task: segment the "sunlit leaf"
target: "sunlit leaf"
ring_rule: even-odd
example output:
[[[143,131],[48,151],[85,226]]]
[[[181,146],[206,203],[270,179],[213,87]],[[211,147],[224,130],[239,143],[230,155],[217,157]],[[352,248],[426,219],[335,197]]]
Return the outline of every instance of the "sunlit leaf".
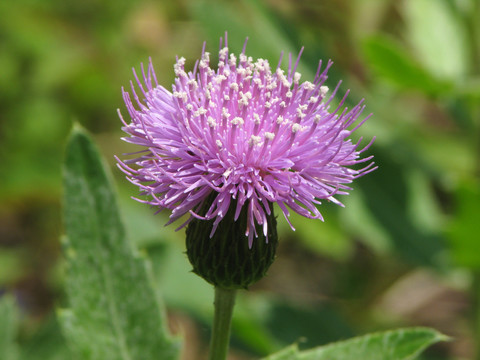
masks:
[[[466,36],[466,30],[463,26],[461,19],[454,11],[453,5],[449,2],[445,0],[408,0],[404,2],[404,12],[406,19],[409,39],[419,60],[431,74],[439,78],[446,78],[453,79],[466,74],[468,67],[468,48]]]
[[[444,341],[448,339],[447,337],[434,330],[426,328],[411,328],[366,335],[304,351],[299,351],[297,346],[292,346],[266,358],[264,360],[364,360],[410,360],[414,359],[429,346],[440,341]]]
[[[60,312],[60,317],[65,335],[75,353],[81,360],[94,359],[143,359],[160,358],[165,360],[178,358],[178,343],[170,338],[166,330],[166,320],[158,298],[152,286],[152,280],[144,259],[135,254],[125,236],[124,227],[118,212],[116,199],[108,172],[103,163],[95,146],[86,133],[77,127],[73,131],[67,145],[64,173],[64,218],[67,237],[65,245],[65,252],[67,259],[67,269],[66,286],[70,308]]]

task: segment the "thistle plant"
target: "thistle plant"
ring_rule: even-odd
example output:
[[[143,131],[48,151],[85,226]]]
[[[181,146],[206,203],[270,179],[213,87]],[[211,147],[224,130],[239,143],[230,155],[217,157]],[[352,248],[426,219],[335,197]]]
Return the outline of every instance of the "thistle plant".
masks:
[[[220,43],[219,62],[215,69],[210,67],[209,55],[203,47],[201,58],[192,71],[185,70],[185,59],[178,58],[174,68],[177,77],[171,91],[159,86],[151,62],[136,80],[138,89],[123,93],[131,121],[124,121],[125,140],[142,148],[117,163],[131,182],[140,188],[139,201],[149,204],[159,212],[166,209],[171,217],[169,223],[180,220],[180,228],[186,226],[187,254],[194,272],[215,287],[214,314],[209,360],[227,359],[231,323],[236,294],[265,276],[274,259],[278,242],[276,214],[282,213],[288,222],[290,210],[313,219],[323,219],[317,207],[323,199],[341,205],[337,195],[347,194],[354,179],[376,169],[369,156],[361,156],[371,141],[363,148],[350,140],[351,134],[370,116],[362,116],[363,102],[350,109],[345,108],[345,95],[333,106],[340,83],[331,92],[326,88],[327,72],[332,64],[320,65],[312,82],[301,82],[297,71],[300,55],[293,61],[289,55],[287,71],[282,71],[281,60],[273,71],[267,61],[261,59],[254,61],[245,54],[245,45],[240,55],[229,54],[226,38]],[[91,360],[146,359],[179,360],[181,340],[168,332],[164,308],[147,260],[131,243],[119,211],[111,177],[91,137],[76,124],[67,143],[64,167],[64,237],[66,304],[57,313],[68,347],[69,358]],[[305,350],[293,345],[262,359],[345,360],[370,359],[406,360],[413,359],[428,346],[448,338],[434,330],[425,328],[410,328],[370,334]],[[12,354],[17,351],[12,337],[17,321],[12,300],[0,301],[0,323],[4,324],[4,343]]]
[[[290,210],[312,219],[324,219],[317,207],[323,199],[341,205],[336,195],[347,195],[353,180],[376,169],[371,157],[360,156],[373,142],[360,149],[361,139],[354,143],[349,136],[371,116],[361,117],[365,107],[362,101],[350,109],[344,107],[347,92],[336,107],[330,106],[339,90],[340,82],[331,93],[325,83],[331,60],[324,67],[321,60],[313,81],[301,81],[301,75],[297,70],[302,50],[294,63],[290,53],[286,72],[281,68],[282,55],[276,68],[272,69],[268,61],[263,59],[254,60],[246,55],[247,40],[239,56],[229,52],[226,36],[221,40],[217,68],[210,67],[210,54],[204,49],[193,70],[187,72],[184,58],[177,58],[174,68],[176,77],[171,92],[158,83],[151,61],[140,77],[134,72],[139,93],[131,83],[131,94],[123,90],[123,97],[132,122],[127,123],[119,113],[124,124],[123,131],[129,135],[123,140],[144,148],[132,158],[118,161],[119,167],[147,199],[136,198],[160,210],[170,210],[170,223],[183,218],[180,228],[187,226],[186,236],[187,252],[193,271],[216,287],[216,308],[226,305],[232,307],[236,289],[247,287],[264,276],[274,259],[277,242],[276,221],[273,208],[276,204],[294,231],[294,227],[289,220]],[[224,359],[229,339],[218,345],[215,338],[228,332],[231,312],[227,311],[227,319],[214,328],[211,359]],[[368,163],[357,169],[360,163]]]

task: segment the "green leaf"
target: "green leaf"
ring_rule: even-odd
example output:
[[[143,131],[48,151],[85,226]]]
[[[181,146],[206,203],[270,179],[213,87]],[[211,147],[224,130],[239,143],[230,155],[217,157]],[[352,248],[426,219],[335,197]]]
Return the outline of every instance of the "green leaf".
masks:
[[[457,190],[456,197],[456,208],[455,216],[447,232],[452,252],[453,258],[458,265],[480,270],[480,243],[474,234],[478,233],[478,215],[480,212],[480,184],[473,180],[462,182]]]
[[[414,359],[424,350],[429,346],[440,341],[448,340],[448,337],[432,329],[424,328],[410,328],[371,334],[327,345],[304,351],[299,351],[296,345],[291,346],[275,354],[269,356],[263,360],[368,360],[410,360]]]
[[[51,314],[39,324],[39,326],[34,329],[33,333],[26,335],[22,333],[22,343],[20,349],[20,360],[61,360],[70,359],[71,355],[68,348],[65,340],[61,332],[60,326],[55,315]]]
[[[407,25],[407,33],[414,50],[415,54],[419,60],[431,74],[442,79],[454,79],[467,73],[468,67],[468,44],[466,30],[459,15],[455,13],[453,5],[450,5],[448,1],[444,0],[408,0],[404,2],[404,13]]]
[[[451,87],[441,83],[432,77],[427,71],[422,68],[421,64],[417,63],[412,57],[408,55],[408,51],[392,38],[385,36],[377,35],[367,38],[363,43],[363,51],[370,67],[373,69],[376,74],[393,85],[405,90],[410,89],[414,89],[429,94],[435,94],[448,91]]]
[[[15,340],[17,335],[19,319],[18,316],[18,311],[12,296],[3,296],[0,300],[0,358],[4,360],[14,360],[18,359],[18,348]]]
[[[143,359],[178,359],[178,342],[171,339],[166,330],[166,320],[160,303],[152,286],[153,282],[145,261],[133,251],[126,238],[123,224],[120,218],[110,176],[89,136],[78,127],[74,127],[67,146],[64,173],[64,218],[67,237],[65,244],[65,252],[67,259],[67,269],[66,286],[70,308],[60,311],[60,318],[67,341],[80,359],[124,360]]]

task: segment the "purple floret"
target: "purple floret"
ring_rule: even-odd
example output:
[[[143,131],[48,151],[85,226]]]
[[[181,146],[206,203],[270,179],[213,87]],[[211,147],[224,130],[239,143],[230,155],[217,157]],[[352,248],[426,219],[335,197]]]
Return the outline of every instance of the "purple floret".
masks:
[[[301,52],[294,65],[290,55],[287,73],[280,68],[281,60],[272,73],[268,60],[260,59],[254,61],[245,55],[246,43],[239,57],[229,53],[226,37],[223,45],[221,40],[217,70],[210,68],[209,53],[203,49],[201,60],[197,62],[193,71],[187,73],[184,68],[185,58],[178,58],[174,67],[176,78],[171,92],[158,84],[151,61],[146,72],[142,66],[142,80],[134,76],[144,98],[141,102],[132,84],[131,95],[123,90],[123,97],[132,122],[128,125],[119,114],[124,124],[123,130],[129,135],[122,140],[144,147],[134,158],[117,162],[130,181],[141,189],[142,195],[148,195],[147,200],[137,200],[171,212],[169,224],[189,213],[189,218],[180,228],[186,225],[191,219],[214,220],[211,235],[234,202],[237,219],[243,206],[248,208],[248,224],[245,231],[250,247],[256,234],[255,224],[262,225],[265,237],[268,231],[266,216],[270,214],[272,205],[276,202],[291,226],[288,208],[303,216],[314,219],[324,219],[316,206],[324,199],[343,205],[333,196],[348,193],[350,183],[356,178],[376,169],[373,162],[357,170],[350,167],[371,160],[372,156],[361,158],[361,153],[370,146],[373,140],[362,149],[348,137],[371,116],[358,120],[365,107],[362,101],[351,109],[343,108],[347,93],[334,110],[329,107],[341,83],[328,95],[328,89],[324,84],[331,61],[323,68],[321,60],[313,82],[300,82],[301,74],[296,72]],[[203,203],[212,191],[218,194],[206,214],[197,214]]]

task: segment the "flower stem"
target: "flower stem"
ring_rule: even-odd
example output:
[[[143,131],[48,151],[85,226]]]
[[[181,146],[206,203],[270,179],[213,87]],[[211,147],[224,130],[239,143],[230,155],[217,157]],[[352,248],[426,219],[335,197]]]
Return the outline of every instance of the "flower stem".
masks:
[[[212,334],[210,345],[210,353],[209,360],[225,360],[227,356],[230,337],[230,329],[234,306],[235,302],[236,290],[231,290],[218,287],[215,287],[214,314],[214,318]]]

